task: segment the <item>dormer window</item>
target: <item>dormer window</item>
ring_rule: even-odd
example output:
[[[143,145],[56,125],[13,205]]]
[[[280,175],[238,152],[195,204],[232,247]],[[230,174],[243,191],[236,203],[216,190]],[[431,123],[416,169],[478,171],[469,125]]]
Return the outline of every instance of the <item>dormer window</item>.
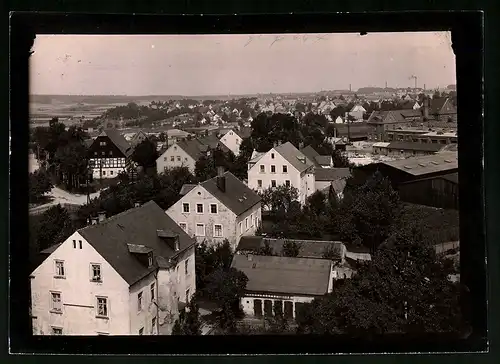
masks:
[[[180,249],[180,244],[179,240],[176,240],[175,243],[175,251],[179,251]]]
[[[149,253],[148,254],[148,267],[151,267],[153,264],[153,253],[151,252]]]

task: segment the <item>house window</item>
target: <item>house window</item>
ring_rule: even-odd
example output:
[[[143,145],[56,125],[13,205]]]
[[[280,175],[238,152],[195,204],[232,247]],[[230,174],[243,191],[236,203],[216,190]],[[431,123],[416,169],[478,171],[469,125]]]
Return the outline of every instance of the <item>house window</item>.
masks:
[[[62,335],[62,328],[56,327],[52,327],[52,335]]]
[[[113,171],[110,171],[110,175],[113,175]]]
[[[94,154],[96,157],[98,153],[96,152],[94,152]]]
[[[62,306],[61,293],[59,292],[51,292],[51,311],[60,313],[61,311],[62,313]]]
[[[179,156],[177,156],[177,161],[181,162],[179,161],[181,161],[181,157]]]
[[[265,166],[264,165],[260,165],[260,173],[264,173],[265,171]]]
[[[276,186],[276,180],[271,180],[271,187],[275,188]]]
[[[73,248],[76,249],[76,240],[73,240]]]
[[[271,153],[271,159],[274,159],[275,157],[274,153]]]
[[[189,302],[190,293],[190,289],[187,289],[186,292],[186,303]]]
[[[189,265],[189,259],[186,259],[185,262],[185,275],[187,276],[189,273],[189,269],[188,271]]]
[[[144,328],[141,328],[139,331],[139,335],[141,335],[141,337],[144,333]]]
[[[283,173],[287,173],[287,165],[283,165],[282,168]]]
[[[153,317],[151,322],[151,326],[152,330],[151,333],[154,334],[156,333],[156,317]]]
[[[79,242],[79,249],[82,249],[82,241],[81,240],[77,241]]]
[[[286,187],[290,187],[290,180],[286,180],[285,183]]]
[[[211,213],[216,214],[217,214],[217,206],[216,204],[212,204],[210,205]]]
[[[153,282],[150,287],[151,299],[152,302],[155,298],[155,285]]]
[[[171,156],[170,161],[173,162],[175,161],[175,157],[173,156]]]
[[[179,225],[186,233],[187,231],[187,224],[185,223],[179,223]]]
[[[205,236],[205,228],[204,224],[196,224],[196,236]]]
[[[180,283],[180,279],[179,266],[177,266],[176,269],[177,283]]]
[[[109,155],[112,156],[113,155],[112,151],[109,151]]]
[[[258,180],[257,183],[258,181],[258,188],[262,188],[262,180]]]
[[[102,171],[102,175],[105,176],[106,175],[106,171]]]
[[[184,213],[188,213],[190,212],[189,203],[183,203],[183,211]]]
[[[218,224],[215,224],[214,227],[214,237],[220,237],[224,236],[222,234],[222,225]]]
[[[202,214],[203,212],[203,204],[197,204],[197,213]]]
[[[165,163],[167,161],[167,157],[166,157],[163,158]]]
[[[65,275],[64,265],[64,261],[56,260],[55,263],[55,271],[56,269],[55,276],[58,277],[64,277]]]
[[[245,221],[245,228],[247,231],[248,227],[248,218],[246,218]]]
[[[276,166],[275,165],[271,165],[271,173],[276,173]]]
[[[244,233],[243,232],[243,226],[241,221],[239,224],[240,234]]]
[[[101,152],[102,156],[105,156],[105,151],[103,151]]]
[[[101,141],[100,144],[100,146],[106,146],[106,142],[105,141]]]
[[[149,254],[148,252],[148,267],[151,267],[153,264],[153,255],[151,251]]]
[[[97,316],[100,317],[108,317],[108,301],[106,297],[97,297]]]
[[[138,298],[137,301],[138,304],[137,308],[138,306],[138,311],[141,311],[142,309],[142,292],[139,292],[137,298]]]
[[[101,269],[101,265],[99,264],[91,264],[91,281],[94,282],[102,282]]]

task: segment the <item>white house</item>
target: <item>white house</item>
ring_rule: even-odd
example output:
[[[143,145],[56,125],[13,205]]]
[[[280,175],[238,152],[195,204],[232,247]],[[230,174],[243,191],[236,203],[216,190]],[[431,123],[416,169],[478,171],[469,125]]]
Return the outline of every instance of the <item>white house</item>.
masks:
[[[195,276],[194,241],[152,201],[140,206],[106,219],[102,214],[88,226],[78,230],[62,243],[45,251],[48,256],[31,274],[31,312],[34,335],[157,335],[160,331],[164,334],[169,334],[178,315],[195,291]]]
[[[310,160],[291,143],[288,142],[280,145],[277,145],[266,153],[254,153],[254,157],[248,163],[248,186],[253,189],[259,191],[283,185],[291,186],[298,189],[299,197],[298,199],[301,204],[305,203],[307,197],[315,192],[314,163]]]
[[[172,145],[159,156],[156,161],[157,173],[163,173],[166,169],[178,167],[186,167],[194,174],[196,161],[209,149],[196,139],[187,140],[187,139],[175,143]]]
[[[354,120],[361,120],[363,119],[363,115],[366,113],[366,109],[361,105],[354,105],[352,109],[350,110],[349,115],[350,115],[356,119]]]
[[[231,129],[232,130],[227,131],[220,139],[221,142],[238,157],[240,149],[241,142],[242,144],[243,139],[237,132]]]
[[[311,302],[314,298],[322,296],[332,291],[333,287],[333,277],[332,260],[326,259],[286,257],[278,256],[268,256],[249,254],[238,254],[233,257],[231,266],[245,273],[248,278],[245,294],[241,299],[241,304],[246,315],[252,317],[273,316],[275,304],[279,304],[285,317],[290,319],[295,318],[302,304]]]
[[[166,212],[175,222],[191,236],[195,237],[199,243],[204,241],[215,244],[222,243],[226,238],[234,249],[242,236],[254,235],[261,222],[261,198],[241,181],[229,172],[225,172],[219,167],[218,176],[197,185],[185,185],[181,191],[182,198],[170,207]]]

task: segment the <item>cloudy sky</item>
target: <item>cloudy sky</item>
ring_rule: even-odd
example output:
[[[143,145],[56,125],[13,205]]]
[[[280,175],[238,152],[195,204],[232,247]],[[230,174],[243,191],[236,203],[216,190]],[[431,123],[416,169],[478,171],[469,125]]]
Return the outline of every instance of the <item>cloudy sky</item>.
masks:
[[[31,94],[109,95],[179,95],[190,96],[267,93],[302,92],[341,89],[348,89],[351,83],[353,91],[364,86],[375,86],[406,87],[415,85],[409,78],[412,74],[418,76],[418,87],[443,87],[456,82],[455,58],[451,48],[450,33],[423,32],[419,33],[373,33],[363,36],[356,34],[259,35],[128,35],[124,36],[92,35],[38,35],[33,48],[34,53],[31,58]]]

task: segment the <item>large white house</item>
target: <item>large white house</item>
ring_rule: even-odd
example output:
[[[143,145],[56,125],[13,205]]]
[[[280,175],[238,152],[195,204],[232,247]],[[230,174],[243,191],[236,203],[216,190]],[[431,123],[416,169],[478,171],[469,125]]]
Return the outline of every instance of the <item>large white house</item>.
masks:
[[[33,331],[35,335],[144,335],[169,334],[178,315],[195,291],[195,278],[194,241],[151,200],[142,206],[131,209],[107,219],[101,214],[99,219],[92,219],[92,224],[75,232],[62,243],[45,251],[48,256],[31,274],[31,310]]]
[[[242,236],[254,235],[261,222],[261,200],[258,194],[251,190],[241,181],[229,172],[224,172],[219,168],[218,176],[196,185],[184,185],[181,191],[182,198],[169,208],[166,212],[177,224],[191,236],[195,237],[199,243],[204,241],[215,244],[221,243],[227,238],[234,250]]]
[[[305,203],[307,197],[311,195],[315,192],[315,181],[314,172],[315,164],[301,152],[291,143],[289,142],[280,145],[276,145],[266,153],[255,153],[253,157],[248,163],[248,187],[257,191],[262,191],[268,188],[273,188],[282,185],[291,186],[298,189],[299,196],[298,200],[301,204]]]
[[[238,156],[240,151],[240,146],[243,140],[243,138],[235,131],[231,129],[225,133],[224,134],[220,139],[221,142],[229,149],[233,152],[235,156]]]

